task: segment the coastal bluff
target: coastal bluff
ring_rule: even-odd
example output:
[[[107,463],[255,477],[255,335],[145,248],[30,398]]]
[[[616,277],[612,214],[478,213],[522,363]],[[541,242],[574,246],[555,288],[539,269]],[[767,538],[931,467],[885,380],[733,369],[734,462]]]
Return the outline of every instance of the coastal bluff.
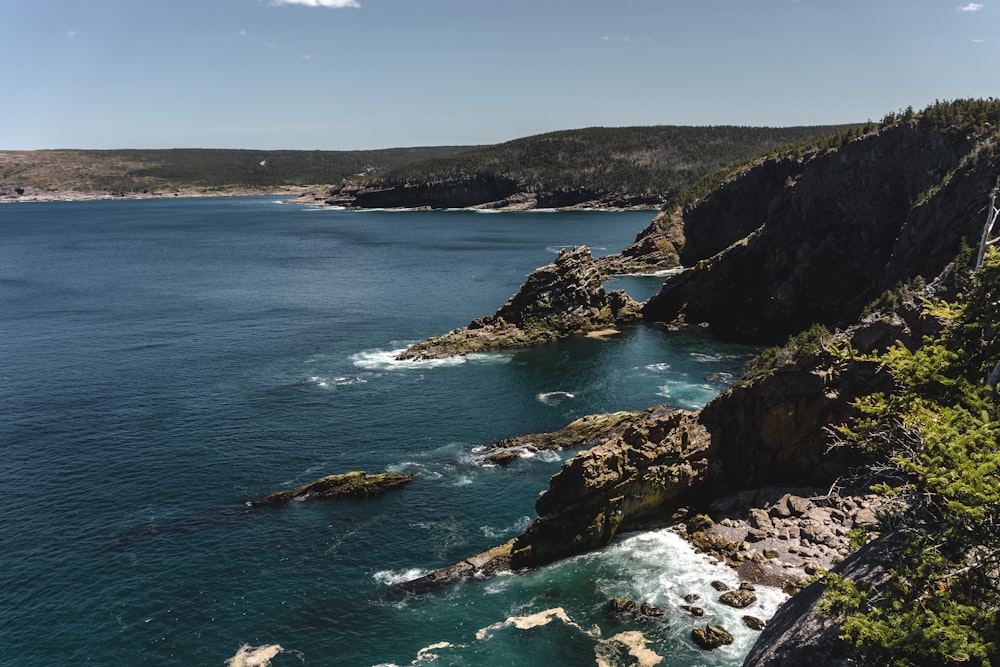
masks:
[[[581,246],[570,250],[562,249],[555,261],[535,270],[517,293],[493,315],[476,319],[466,326],[416,344],[398,355],[398,360],[424,360],[531,346],[574,335],[614,332],[620,326],[638,320],[640,305],[621,290],[606,292],[602,280],[602,276],[587,246]]]
[[[917,353],[948,327],[948,307],[927,304],[958,304],[971,286],[969,243],[978,239],[1000,159],[995,137],[996,109],[987,124],[956,124],[935,106],[922,118],[894,121],[821,150],[773,159],[745,170],[710,193],[664,213],[667,233],[644,243],[676,264],[690,251],[691,268],[668,279],[662,291],[642,307],[643,320],[673,328],[692,327],[730,339],[787,343],[756,358],[748,374],[699,411],[652,411],[645,415],[607,416],[582,422],[566,432],[579,431],[578,454],[564,462],[536,503],[537,518],[519,537],[394,589],[418,594],[455,580],[533,568],[607,545],[620,533],[661,527],[678,531],[698,549],[733,567],[744,583],[777,586],[794,595],[761,636],[744,665],[854,665],[855,650],[841,640],[839,621],[815,614],[822,583],[795,594],[829,569],[877,589],[897,555],[892,524],[906,513],[871,491],[887,454],[844,438],[839,427],[862,415],[865,398],[900,393],[900,377],[884,360],[888,350]],[[501,466],[543,434],[506,442],[489,462]],[[598,262],[605,272],[624,267],[621,254]],[[996,333],[991,328],[992,351],[985,369],[995,363]]]

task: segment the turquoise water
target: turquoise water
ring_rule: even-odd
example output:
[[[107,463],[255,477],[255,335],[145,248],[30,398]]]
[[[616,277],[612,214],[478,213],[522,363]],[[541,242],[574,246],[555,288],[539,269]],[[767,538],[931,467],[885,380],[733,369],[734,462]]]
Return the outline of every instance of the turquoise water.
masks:
[[[502,437],[554,428],[585,414],[669,403],[699,407],[741,371],[750,351],[640,325],[606,341],[582,339],[527,350],[433,363],[394,363],[392,351],[495,311],[537,266],[550,262],[564,245],[587,244],[598,256],[624,247],[648,221],[650,213],[354,212],[300,208],[264,198],[30,204],[0,206],[0,453],[0,484],[7,502],[0,533],[0,664],[224,665],[243,646],[281,645],[271,665],[409,665],[424,647],[447,642],[418,664],[513,665],[594,664],[610,635],[640,629],[668,665],[738,665],[753,636],[739,629],[738,615],[705,603],[711,617],[729,620],[738,642],[717,655],[697,652],[686,638],[696,621],[676,610],[680,596],[731,574],[702,560],[667,532],[626,536],[609,548],[521,576],[471,582],[422,597],[397,600],[385,594],[387,585],[479,552],[520,533],[534,516],[534,499],[569,453],[541,455],[502,469],[475,466],[476,450]],[[247,499],[333,473],[355,470],[415,472],[415,482],[376,500],[248,508]],[[648,599],[669,609],[663,622],[619,624],[603,615],[605,602],[618,594]],[[643,299],[659,287],[656,278],[630,277],[612,283]],[[528,630],[502,623],[560,608],[565,615]],[[780,597],[764,595],[755,616],[768,616]]]

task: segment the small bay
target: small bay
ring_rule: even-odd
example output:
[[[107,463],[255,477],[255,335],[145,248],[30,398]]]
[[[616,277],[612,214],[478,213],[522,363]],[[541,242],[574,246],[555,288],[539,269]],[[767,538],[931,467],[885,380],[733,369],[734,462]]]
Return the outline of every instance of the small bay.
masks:
[[[698,408],[738,376],[753,350],[640,324],[606,340],[576,339],[531,349],[433,362],[394,362],[393,351],[496,311],[536,267],[553,261],[560,248],[587,244],[597,256],[620,250],[651,220],[652,212],[525,212],[519,213],[347,211],[292,206],[267,197],[39,203],[0,206],[0,485],[8,502],[0,528],[0,664],[222,665],[243,646],[282,645],[271,665],[411,665],[421,649],[437,644],[435,665],[592,664],[609,637],[623,630],[603,612],[608,598],[626,594],[667,608],[665,620],[642,627],[650,648],[675,665],[738,665],[752,638],[732,613],[706,603],[707,619],[727,622],[738,641],[720,653],[702,654],[686,638],[696,621],[677,610],[682,596],[731,573],[702,559],[668,532],[627,535],[608,548],[529,573],[462,585],[420,598],[393,599],[385,586],[505,542],[528,527],[537,495],[571,452],[541,454],[503,469],[476,465],[476,451],[502,437],[553,429],[588,413],[644,408],[663,402]],[[349,470],[414,472],[415,481],[372,501],[295,502],[285,507],[249,508],[248,499]],[[662,277],[624,277],[608,282],[643,300],[657,289]],[[527,630],[504,621],[540,614],[549,621]],[[769,615],[780,598],[762,593],[760,616]]]

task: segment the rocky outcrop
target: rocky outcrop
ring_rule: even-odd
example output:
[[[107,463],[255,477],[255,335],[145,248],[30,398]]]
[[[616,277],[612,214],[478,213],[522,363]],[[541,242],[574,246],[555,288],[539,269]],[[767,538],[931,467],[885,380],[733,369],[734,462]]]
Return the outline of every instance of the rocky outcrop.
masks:
[[[918,276],[931,281],[956,254],[964,238],[975,244],[983,225],[985,200],[996,174],[997,148],[970,133],[940,130],[920,123],[896,125],[848,142],[838,149],[770,160],[744,170],[690,206],[666,208],[631,246],[617,256],[602,259],[602,269],[608,272],[652,271],[682,265],[690,268],[668,279],[661,292],[644,305],[643,315],[646,320],[702,326],[725,337],[772,343],[816,323],[844,327],[857,319],[866,305],[885,290]]]
[[[533,567],[607,544],[620,531],[633,530],[655,520],[663,522],[665,512],[705,477],[713,444],[710,433],[699,421],[695,412],[679,411],[669,415],[650,419],[647,423],[630,428],[620,437],[583,452],[565,463],[539,498],[536,507],[539,517],[524,534],[513,540],[511,563],[514,568]]]
[[[557,431],[538,434],[531,434],[502,439],[487,448],[481,462],[486,464],[507,465],[526,454],[542,451],[575,448],[588,448],[622,435],[629,426],[637,426],[653,417],[664,416],[677,410],[673,406],[661,405],[641,411],[623,411],[611,413],[588,415],[575,420]]]
[[[612,329],[637,319],[639,305],[622,290],[606,293],[598,270],[588,248],[579,246],[571,251],[562,250],[555,262],[535,270],[517,293],[493,315],[473,320],[468,326],[422,342],[401,353],[399,359],[420,360],[530,346],[569,336]]]
[[[409,482],[415,478],[413,474],[383,473],[370,475],[357,471],[327,476],[294,489],[276,492],[248,502],[253,506],[278,504],[306,498],[366,498],[376,496],[388,490]]]

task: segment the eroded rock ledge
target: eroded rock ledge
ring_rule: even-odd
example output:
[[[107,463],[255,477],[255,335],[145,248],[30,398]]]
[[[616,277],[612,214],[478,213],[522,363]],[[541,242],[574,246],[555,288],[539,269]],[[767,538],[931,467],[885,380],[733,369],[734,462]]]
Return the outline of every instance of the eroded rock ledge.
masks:
[[[637,320],[640,306],[623,291],[606,292],[598,269],[588,248],[583,245],[570,251],[562,250],[555,262],[536,269],[513,297],[493,315],[474,320],[467,326],[413,345],[397,357],[402,360],[415,360],[439,358],[535,345],[574,335],[610,330]]]
[[[330,475],[294,489],[276,492],[250,501],[250,505],[255,506],[285,503],[296,499],[313,498],[365,498],[381,494],[390,489],[414,480],[414,474],[382,473],[369,475],[364,472],[355,471],[346,473]]]

